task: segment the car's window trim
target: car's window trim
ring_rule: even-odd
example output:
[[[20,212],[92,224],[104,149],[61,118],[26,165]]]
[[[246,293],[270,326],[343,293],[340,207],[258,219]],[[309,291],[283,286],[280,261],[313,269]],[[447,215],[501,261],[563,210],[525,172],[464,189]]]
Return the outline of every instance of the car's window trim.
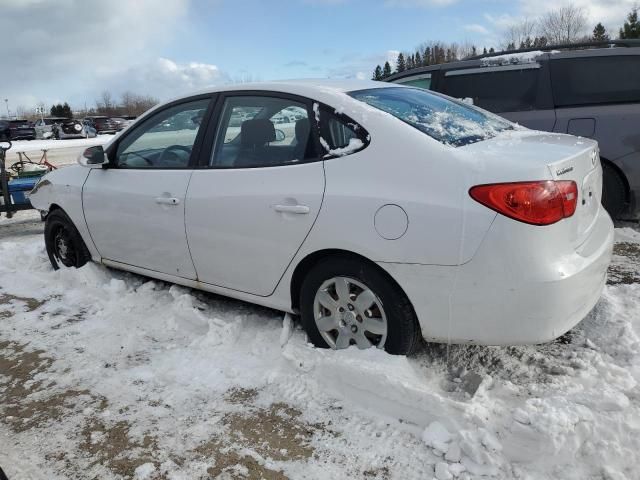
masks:
[[[319,141],[319,126],[316,121],[313,106],[314,103],[320,103],[310,98],[285,92],[265,90],[231,90],[220,92],[207,130],[203,149],[204,155],[200,155],[200,162],[195,168],[211,170],[235,170],[265,168],[277,168],[297,166],[326,160],[322,155],[294,163],[285,163],[277,165],[261,166],[249,166],[243,167],[210,165],[211,158],[215,146],[219,123],[222,119],[222,115],[226,99],[232,97],[261,97],[276,98],[293,101],[303,104],[307,109],[307,113],[311,126],[312,138],[315,144],[316,152],[322,153],[324,150]]]
[[[487,73],[493,73],[507,71],[536,69],[540,69],[541,67],[540,63],[529,63],[527,64],[519,64],[499,66],[478,67],[474,68],[452,70],[446,71],[444,76],[447,77],[476,74]]]
[[[157,109],[152,110],[135,120],[140,122],[132,128],[127,130],[125,134],[114,142],[107,150],[108,168],[120,170],[138,170],[151,171],[174,170],[189,170],[197,168],[198,160],[201,155],[204,138],[216,104],[217,93],[212,93],[208,94],[202,94],[173,101]],[[194,143],[189,161],[186,166],[154,168],[156,167],[128,167],[124,168],[117,165],[117,160],[116,156],[120,143],[140,129],[144,125],[146,121],[154,116],[174,107],[194,102],[201,100],[210,100],[203,117],[202,123],[199,129]]]

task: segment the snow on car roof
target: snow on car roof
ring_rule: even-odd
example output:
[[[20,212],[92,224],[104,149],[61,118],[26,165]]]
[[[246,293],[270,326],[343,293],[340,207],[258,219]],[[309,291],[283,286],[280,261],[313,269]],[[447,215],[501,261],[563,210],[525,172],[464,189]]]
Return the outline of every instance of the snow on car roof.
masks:
[[[556,50],[546,51],[537,50],[535,51],[510,53],[482,58],[480,63],[484,66],[492,66],[516,64],[520,64],[535,63],[538,58],[546,54],[554,54],[560,52]]]

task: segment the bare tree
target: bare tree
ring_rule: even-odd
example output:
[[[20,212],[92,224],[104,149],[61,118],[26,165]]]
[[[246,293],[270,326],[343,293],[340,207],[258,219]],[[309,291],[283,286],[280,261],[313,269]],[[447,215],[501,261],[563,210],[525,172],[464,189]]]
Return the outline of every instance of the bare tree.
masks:
[[[29,116],[30,112],[30,111],[26,109],[23,105],[18,105],[15,109],[16,118],[21,119],[25,119]]]
[[[506,50],[511,45],[515,46],[516,49],[522,47],[527,48],[532,45],[537,24],[536,20],[527,18],[508,27],[503,36],[502,48]]]
[[[114,104],[112,94],[108,90],[104,90],[101,94],[100,98],[96,102],[96,110],[101,114],[107,115],[111,115],[113,110]]]
[[[568,5],[547,13],[543,15],[540,21],[540,34],[546,38],[550,43],[561,44],[573,43],[584,37],[586,31],[587,23],[586,15],[584,9],[573,4]]]

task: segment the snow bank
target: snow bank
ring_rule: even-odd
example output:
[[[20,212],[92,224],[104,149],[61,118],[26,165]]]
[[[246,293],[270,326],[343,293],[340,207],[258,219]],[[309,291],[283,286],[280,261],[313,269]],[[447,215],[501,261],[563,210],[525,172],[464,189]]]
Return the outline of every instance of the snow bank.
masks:
[[[36,431],[8,432],[0,425],[0,461],[13,479],[21,465],[39,465],[44,478],[57,478],[46,470],[45,455],[68,450],[78,436],[78,425],[92,415],[104,422],[129,422],[131,441],[151,435],[158,440],[157,463],[141,462],[135,469],[136,478],[151,478],[164,473],[170,478],[199,478],[213,464],[193,455],[193,450],[215,435],[224,435],[224,417],[281,402],[301,411],[301,421],[320,426],[310,443],[315,452],[310,458],[270,459],[244,446],[243,452],[293,478],[361,478],[364,471],[388,472],[388,478],[415,479],[529,478],[534,479],[635,478],[640,459],[640,284],[608,287],[596,308],[564,341],[538,346],[508,348],[431,345],[414,358],[396,357],[374,349],[363,351],[354,348],[337,352],[313,348],[292,318],[273,311],[90,264],[79,270],[51,271],[40,236],[0,242],[0,293],[38,299],[45,303],[31,311],[18,299],[0,307],[12,314],[0,316],[0,340],[18,341],[30,350],[43,349],[54,361],[44,378],[56,379],[54,389],[86,390],[107,400],[110,407],[101,413],[89,408],[79,416],[68,415]],[[256,391],[252,405],[239,406],[227,400],[228,392],[239,389]],[[104,478],[108,471],[78,455],[72,459],[86,469],[87,476]],[[465,389],[465,379],[471,372],[482,381],[475,392]],[[617,231],[619,238],[636,237],[637,231]],[[7,439],[21,448],[4,449]],[[97,433],[89,438],[99,444],[104,439]]]

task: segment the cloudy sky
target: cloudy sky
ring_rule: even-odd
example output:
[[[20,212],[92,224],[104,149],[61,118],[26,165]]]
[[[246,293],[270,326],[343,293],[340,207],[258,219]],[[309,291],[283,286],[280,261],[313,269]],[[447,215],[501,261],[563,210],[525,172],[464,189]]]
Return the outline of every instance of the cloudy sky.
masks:
[[[0,100],[8,99],[11,111],[20,106],[31,108],[41,101],[47,103],[67,101],[75,107],[92,106],[102,90],[108,89],[116,97],[126,90],[153,95],[165,99],[213,84],[242,81],[308,77],[369,76],[375,65],[395,56],[398,50],[411,50],[424,41],[437,40],[475,43],[479,48],[501,45],[503,31],[510,23],[526,17],[533,18],[562,4],[564,0],[134,0],[0,0],[0,30],[4,39],[0,61]],[[580,0],[575,3],[584,6],[591,25],[601,20],[609,30],[617,30],[636,0]]]

